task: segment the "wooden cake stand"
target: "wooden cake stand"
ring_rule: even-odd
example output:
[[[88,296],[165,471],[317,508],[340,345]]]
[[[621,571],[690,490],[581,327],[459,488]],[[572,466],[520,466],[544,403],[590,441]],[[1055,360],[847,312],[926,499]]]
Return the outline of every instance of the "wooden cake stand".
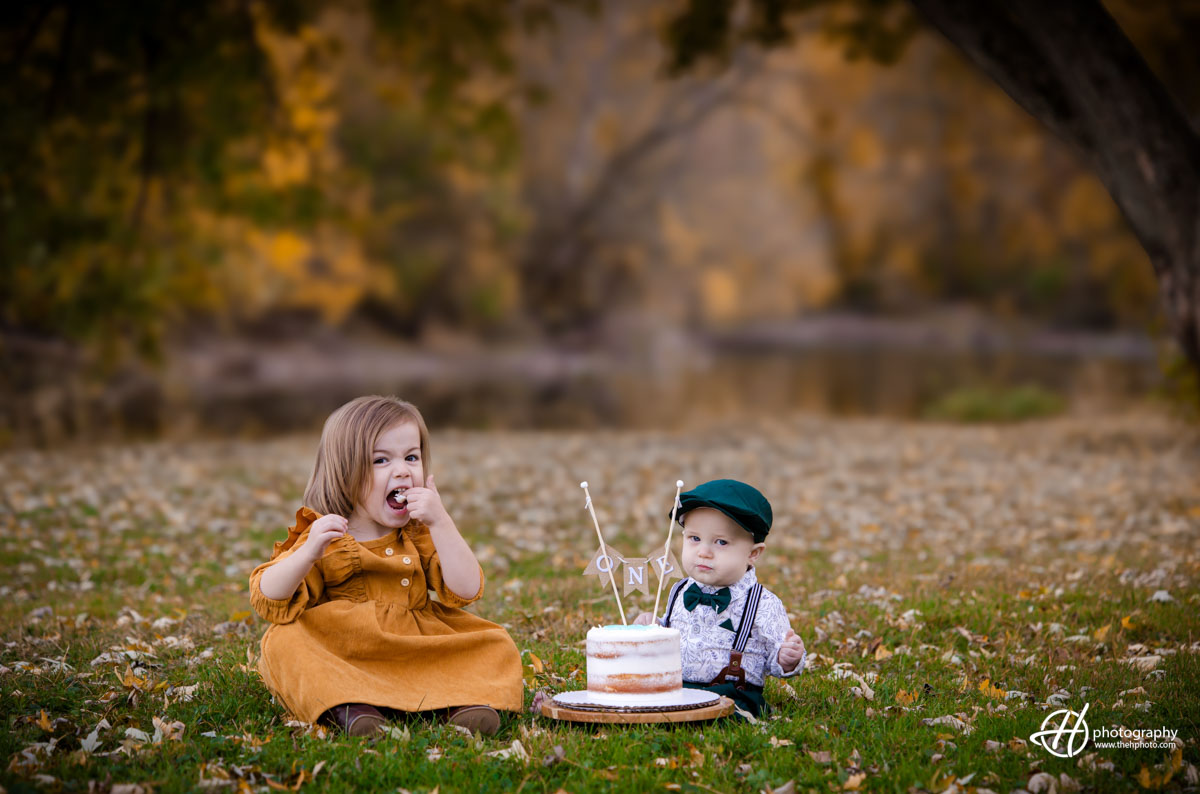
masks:
[[[667,707],[663,708],[646,707],[634,709],[619,707],[604,708],[593,706],[585,708],[565,706],[548,697],[541,705],[541,714],[546,717],[562,721],[586,723],[627,724],[682,723],[718,719],[734,712],[734,701],[722,695],[717,702],[690,708]]]

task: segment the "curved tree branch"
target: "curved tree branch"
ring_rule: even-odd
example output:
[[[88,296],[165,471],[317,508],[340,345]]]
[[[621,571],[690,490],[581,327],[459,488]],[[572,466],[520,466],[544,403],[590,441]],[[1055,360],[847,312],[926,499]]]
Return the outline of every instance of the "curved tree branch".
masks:
[[[1051,4],[1030,0],[977,0],[968,4],[952,0],[909,0],[913,5],[1019,104],[1081,152],[1114,199],[1153,263],[1173,333],[1193,367],[1200,371],[1200,138],[1172,97],[1098,0],[1059,0]]]

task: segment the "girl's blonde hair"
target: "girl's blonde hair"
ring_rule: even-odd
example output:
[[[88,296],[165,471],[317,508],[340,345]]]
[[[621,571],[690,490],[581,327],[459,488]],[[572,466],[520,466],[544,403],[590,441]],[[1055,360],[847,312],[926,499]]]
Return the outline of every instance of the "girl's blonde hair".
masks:
[[[397,424],[412,423],[418,427],[424,473],[427,478],[432,470],[428,430],[419,410],[412,404],[392,396],[373,395],[356,398],[337,409],[329,417],[324,426],[312,475],[304,493],[304,504],[322,514],[335,514],[349,517],[367,489],[374,446],[382,434]]]

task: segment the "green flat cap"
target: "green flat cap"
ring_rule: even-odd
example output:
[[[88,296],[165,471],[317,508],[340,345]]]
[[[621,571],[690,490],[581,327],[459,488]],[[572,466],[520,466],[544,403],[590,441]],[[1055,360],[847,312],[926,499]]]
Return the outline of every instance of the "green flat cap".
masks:
[[[681,506],[676,518],[682,526],[684,513],[699,507],[707,507],[719,510],[751,534],[756,543],[764,541],[771,527],[773,516],[770,504],[760,491],[745,483],[730,479],[720,479],[707,482],[679,495]]]

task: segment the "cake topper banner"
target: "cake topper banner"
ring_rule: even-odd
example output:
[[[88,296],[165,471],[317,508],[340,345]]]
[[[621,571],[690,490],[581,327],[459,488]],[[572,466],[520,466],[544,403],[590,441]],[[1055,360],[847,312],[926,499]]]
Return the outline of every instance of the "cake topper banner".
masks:
[[[676,517],[681,509],[680,492],[684,481],[677,480],[666,541],[659,551],[657,547],[644,557],[624,558],[604,541],[587,481],[579,483],[586,496],[584,506],[592,520],[599,543],[599,549],[590,559],[584,572],[585,576],[595,575],[603,587],[606,579],[611,588],[621,615],[622,625],[628,623],[621,600],[622,593],[617,586],[617,569],[624,565],[623,593],[638,592],[650,593],[650,570],[658,579],[653,617],[656,615],[663,585],[669,579],[682,577],[679,564],[671,552],[671,538]]]
[[[608,586],[610,573],[623,581],[623,596],[635,591],[648,593],[652,579],[661,580],[664,575],[664,567],[667,581],[684,578],[678,561],[673,553],[663,555],[661,548],[655,547],[652,552],[642,557],[628,557],[607,543],[604,549],[597,549],[590,559],[583,573],[584,576],[596,576],[601,588]]]

